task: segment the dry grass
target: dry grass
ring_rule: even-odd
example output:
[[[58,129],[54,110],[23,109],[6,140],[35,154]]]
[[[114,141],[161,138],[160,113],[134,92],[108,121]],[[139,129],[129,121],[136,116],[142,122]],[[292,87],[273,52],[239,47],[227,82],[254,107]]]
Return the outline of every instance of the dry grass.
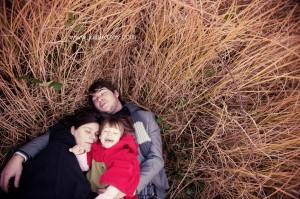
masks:
[[[44,0],[14,1],[13,5],[7,0],[1,3],[0,26],[1,42],[0,55],[1,73],[0,130],[0,155],[3,163],[9,149],[13,146],[37,135],[62,116],[84,104],[85,90],[95,79],[101,77],[112,79],[120,86],[122,94],[128,99],[150,109],[158,115],[165,146],[166,163],[171,187],[168,195],[172,198],[299,198],[300,192],[300,30],[300,11],[299,0],[268,0],[244,1],[240,0],[192,1],[169,0],[163,1],[138,0],[126,1],[76,1],[59,0],[50,2]],[[24,75],[46,82],[52,80],[60,82],[64,85],[59,93],[51,88],[19,79]]]

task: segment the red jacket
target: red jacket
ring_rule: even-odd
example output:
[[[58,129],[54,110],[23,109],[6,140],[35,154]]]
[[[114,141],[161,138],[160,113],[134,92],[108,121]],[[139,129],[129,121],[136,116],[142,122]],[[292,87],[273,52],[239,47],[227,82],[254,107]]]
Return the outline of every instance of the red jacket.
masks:
[[[97,142],[92,145],[91,151],[87,155],[87,160],[90,167],[93,159],[97,162],[102,162],[105,164],[106,170],[100,178],[99,180],[101,184],[106,184],[111,185],[117,188],[127,196],[133,196],[139,182],[139,170],[138,151],[138,146],[135,141],[133,135],[124,133],[119,142],[115,145],[110,148],[106,148],[102,147],[101,143]]]

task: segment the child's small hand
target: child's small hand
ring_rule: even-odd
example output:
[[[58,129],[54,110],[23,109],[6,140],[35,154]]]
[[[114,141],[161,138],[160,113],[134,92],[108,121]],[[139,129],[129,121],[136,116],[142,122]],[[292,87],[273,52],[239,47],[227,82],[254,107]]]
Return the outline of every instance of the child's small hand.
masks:
[[[99,188],[97,191],[98,194],[101,194],[105,192],[107,190],[104,188]]]
[[[69,149],[69,151],[75,154],[75,155],[79,155],[85,153],[86,152],[84,148],[79,145],[75,145],[75,146]]]
[[[125,194],[121,192],[119,192],[116,196],[112,196],[115,194],[111,195],[113,194],[102,193],[98,195],[95,199],[123,199],[125,196]]]
[[[127,195],[123,194],[125,193],[119,192],[117,196],[116,195],[115,199],[122,199]]]
[[[100,194],[94,199],[109,199],[108,196],[107,198],[105,194]]]

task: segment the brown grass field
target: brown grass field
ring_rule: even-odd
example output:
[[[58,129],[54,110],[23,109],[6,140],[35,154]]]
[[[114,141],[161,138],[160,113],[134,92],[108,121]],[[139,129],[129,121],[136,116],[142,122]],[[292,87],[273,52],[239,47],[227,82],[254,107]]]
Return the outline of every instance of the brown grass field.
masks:
[[[0,7],[0,136],[0,165],[3,165],[15,147],[40,134],[60,118],[85,104],[86,90],[96,78],[107,78],[119,85],[123,98],[136,103],[154,112],[161,127],[164,144],[165,166],[167,170],[170,183],[169,198],[235,199],[282,198],[298,199],[300,195],[300,2],[296,0],[170,0],[52,0],[2,0]],[[55,87],[50,81],[58,82],[63,85],[60,90]]]

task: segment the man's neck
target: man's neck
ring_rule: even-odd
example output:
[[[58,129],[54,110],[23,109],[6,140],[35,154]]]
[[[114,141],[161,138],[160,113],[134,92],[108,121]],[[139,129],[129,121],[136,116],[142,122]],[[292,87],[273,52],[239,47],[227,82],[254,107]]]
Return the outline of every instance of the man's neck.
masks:
[[[114,112],[112,113],[114,114],[122,110],[123,106],[121,102],[119,101]]]

